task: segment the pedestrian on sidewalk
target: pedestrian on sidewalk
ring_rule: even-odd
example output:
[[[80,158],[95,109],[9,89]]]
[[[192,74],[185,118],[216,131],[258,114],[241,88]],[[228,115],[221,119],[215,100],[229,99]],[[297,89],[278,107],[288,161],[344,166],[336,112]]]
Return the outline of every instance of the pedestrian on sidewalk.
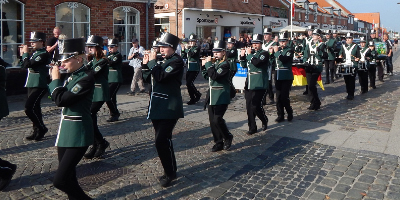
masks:
[[[117,107],[117,97],[116,95],[122,83],[122,56],[120,52],[118,52],[118,43],[119,43],[118,39],[109,39],[108,41],[108,45],[109,53],[107,58],[108,58],[110,64],[109,67],[109,72],[108,79],[110,92],[110,100],[106,102],[107,105],[110,111],[110,113],[111,117],[107,120],[107,122],[111,122],[118,121],[120,114]]]
[[[0,69],[0,120],[8,115],[9,113],[7,98],[6,93],[6,70],[4,65],[6,64],[3,59],[0,58],[0,64],[1,62]],[[0,158],[0,191],[1,191],[9,185],[15,172],[17,167],[16,165],[9,162]]]
[[[92,102],[95,84],[95,70],[86,69],[84,62],[86,60],[85,49],[85,42],[83,38],[73,38],[75,39],[59,40],[59,48],[61,66],[68,71],[71,75],[65,82],[60,79],[60,74],[58,66],[54,66],[51,71],[52,77],[52,82],[48,85],[52,99],[58,107],[63,107],[61,116],[61,120],[55,145],[57,148],[59,165],[53,180],[54,186],[67,194],[69,199],[89,200],[91,199],[82,189],[79,185],[76,175],[76,167],[88,148],[89,145],[93,144],[93,127],[90,109]]]
[[[215,152],[223,150],[230,150],[231,145],[232,143],[233,135],[230,133],[223,117],[230,103],[231,74],[230,65],[227,60],[225,50],[225,43],[222,39],[221,41],[215,41],[213,51],[215,62],[212,62],[210,55],[205,60],[205,67],[202,73],[204,78],[209,80],[209,91],[208,89],[205,105],[207,105],[210,125],[215,144],[210,151]]]
[[[22,68],[28,69],[28,74],[25,86],[28,90],[28,98],[25,105],[25,112],[28,117],[33,123],[33,132],[25,139],[40,141],[48,131],[43,121],[42,113],[41,108],[41,100],[43,96],[47,93],[47,79],[49,75],[47,65],[50,64],[51,58],[50,54],[45,49],[46,34],[41,32],[31,32],[30,38],[29,42],[30,42],[33,49],[35,50],[31,56],[29,53],[29,49],[27,45],[23,45],[21,52],[22,54],[22,59],[21,64]]]
[[[387,33],[385,33],[383,37],[383,40],[386,44],[388,50],[387,55],[386,62],[385,60],[387,70],[387,74],[390,76],[394,75],[393,74],[393,65],[392,61],[393,53],[393,44],[389,39],[389,37]]]
[[[93,145],[88,152],[84,156],[85,158],[90,159],[94,157],[99,158],[104,154],[106,149],[109,145],[109,142],[104,138],[100,132],[97,121],[97,114],[105,102],[110,101],[110,93],[108,80],[109,68],[109,62],[103,53],[103,41],[102,37],[98,36],[91,35],[88,39],[86,44],[89,50],[89,54],[88,58],[89,62],[87,66],[90,69],[94,71],[95,81],[95,87],[93,96],[92,103],[90,110],[93,122],[94,136],[94,141]]]
[[[151,74],[152,78],[152,89],[147,118],[152,120],[155,131],[155,145],[164,170],[164,174],[160,179],[160,183],[162,187],[168,187],[172,181],[176,178],[176,173],[177,169],[175,155],[172,142],[172,132],[179,118],[184,118],[183,105],[180,86],[181,87],[184,70],[184,64],[182,58],[175,53],[179,41],[178,37],[169,33],[165,33],[161,38],[158,44],[160,47],[160,52],[164,59],[163,64],[157,64],[157,53],[152,51],[144,57],[143,62],[145,68],[148,68],[150,73],[146,73],[144,79],[147,79],[147,76]]]
[[[131,96],[135,95],[136,83],[138,86],[140,91],[139,92],[144,94],[145,90],[145,89],[142,76],[142,61],[145,49],[141,46],[140,47],[138,39],[134,38],[132,41],[132,48],[131,48],[128,56],[128,60],[132,60],[128,64],[134,68],[134,72],[131,84],[131,87],[129,92],[127,92],[127,95]]]

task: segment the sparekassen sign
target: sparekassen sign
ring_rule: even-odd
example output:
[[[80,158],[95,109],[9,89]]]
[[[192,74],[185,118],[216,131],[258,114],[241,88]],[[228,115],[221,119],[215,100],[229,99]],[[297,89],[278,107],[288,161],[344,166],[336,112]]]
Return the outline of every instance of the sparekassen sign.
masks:
[[[253,21],[240,21],[240,24],[243,25],[255,25],[255,22]]]
[[[200,23],[213,23],[218,24],[218,19],[217,18],[215,19],[205,19],[197,18],[197,22]]]

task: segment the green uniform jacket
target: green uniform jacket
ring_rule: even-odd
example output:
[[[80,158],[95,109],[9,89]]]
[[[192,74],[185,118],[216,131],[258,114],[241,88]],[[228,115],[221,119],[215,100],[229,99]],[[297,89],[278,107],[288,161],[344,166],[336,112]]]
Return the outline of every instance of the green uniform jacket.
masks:
[[[272,71],[276,70],[275,69],[275,61],[274,54],[272,53],[270,53],[269,49],[274,47],[275,46],[279,44],[277,43],[272,40],[268,41],[270,42],[264,41],[265,43],[263,45],[263,50],[269,52],[269,80],[272,80]]]
[[[194,46],[189,49],[186,49],[185,52],[187,53],[188,61],[188,67],[187,71],[200,71],[200,48],[196,46]]]
[[[28,74],[25,86],[30,88],[34,87],[41,88],[47,88],[47,78],[49,75],[49,69],[46,65],[50,64],[51,58],[49,53],[43,48],[35,51],[31,57],[30,58],[28,53],[24,53],[22,56],[21,67],[24,68],[28,69]]]
[[[92,145],[94,140],[94,134],[90,109],[91,107],[94,90],[95,79],[94,76],[94,72],[82,66],[82,67],[71,74],[71,75],[64,84],[60,79],[52,81],[48,86],[51,93],[52,100],[54,101],[57,106],[62,107],[61,121],[59,127],[55,146],[64,147],[83,147]]]
[[[326,40],[326,43],[325,43],[328,56],[329,57],[325,60],[335,60],[335,56],[334,49],[336,45],[336,43],[335,39],[330,38],[327,42]]]
[[[360,49],[358,45],[354,43],[353,43],[350,45],[346,44],[342,45],[342,47],[339,53],[339,55],[342,55],[345,63],[346,57],[346,56],[344,48],[347,48],[349,51],[355,44],[355,46],[351,52],[351,60],[353,64],[352,68],[353,67],[357,69],[358,67],[358,61],[355,61],[355,58],[361,58],[360,52],[359,48]]]
[[[93,102],[109,101],[110,100],[109,87],[108,81],[109,69],[109,63],[107,59],[102,58],[98,60],[94,57],[88,64],[88,68],[93,70],[95,74],[95,87],[93,99]]]
[[[368,57],[370,57],[370,65],[376,65],[376,62],[380,62],[378,59],[377,61],[378,55],[377,51],[373,50],[369,53]]]
[[[122,55],[118,52],[114,52],[116,53],[110,53],[108,57],[109,63],[110,64],[109,69],[108,82],[111,83],[122,83],[123,79],[122,78]]]
[[[230,49],[227,49],[226,52],[226,56],[229,63],[231,72],[233,76],[237,71],[237,64],[238,52],[236,48],[234,47]]]
[[[149,103],[148,114],[148,119],[176,119],[184,117],[182,96],[180,87],[182,83],[182,79],[184,71],[184,64],[182,59],[178,54],[174,54],[170,57],[165,59],[161,65],[158,65],[156,60],[151,60],[147,65],[151,71],[152,79],[152,89],[151,98]]]
[[[283,47],[285,48],[279,50],[279,51],[274,53],[275,58],[276,68],[275,67],[277,80],[293,80],[294,78],[292,70],[293,54],[293,53],[289,47],[287,46]]]
[[[308,63],[312,66],[307,67],[305,71],[310,72],[315,70],[318,72],[322,72],[323,68],[323,59],[326,55],[325,50],[325,44],[320,42],[314,43],[314,41],[310,42],[312,43],[308,43],[308,44],[305,48],[303,57],[303,61],[304,63]],[[308,68],[310,67],[314,68],[315,65],[315,69],[307,69]]]
[[[252,54],[247,55],[246,57],[244,56],[240,58],[240,62],[241,66],[248,69],[247,77],[246,81],[247,89],[252,90],[263,90],[268,88],[269,80],[269,69],[268,71],[269,63],[269,52],[265,51],[261,49],[257,51]]]
[[[297,39],[297,41],[295,47],[294,52],[296,55],[297,57],[300,53],[303,54],[304,52],[305,47],[304,44],[305,43],[304,39]]]
[[[224,61],[220,63],[220,61],[216,61],[216,63],[214,64],[210,63],[212,62],[207,62],[205,65],[206,70],[203,70],[202,73],[204,78],[209,80],[209,105],[216,105],[229,104],[230,102],[230,88],[231,84],[230,79],[230,66],[228,62]]]
[[[9,113],[7,98],[6,93],[6,70],[4,66],[0,65],[0,120],[8,115]]]

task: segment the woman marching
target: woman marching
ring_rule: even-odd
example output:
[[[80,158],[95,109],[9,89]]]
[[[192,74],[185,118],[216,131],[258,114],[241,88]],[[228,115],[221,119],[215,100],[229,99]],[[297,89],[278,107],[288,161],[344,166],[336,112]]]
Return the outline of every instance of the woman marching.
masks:
[[[223,117],[225,113],[230,102],[230,95],[231,79],[230,64],[226,61],[225,52],[225,43],[222,39],[221,41],[215,41],[214,44],[213,53],[216,60],[213,64],[210,56],[206,58],[205,68],[206,69],[202,71],[204,78],[209,79],[209,91],[206,98],[206,104],[208,107],[209,118],[211,130],[213,135],[215,144],[210,151],[214,152],[223,150],[230,150],[232,142],[233,136],[229,131]]]
[[[97,114],[100,109],[105,102],[110,100],[109,89],[108,77],[109,71],[109,63],[104,54],[102,50],[103,41],[103,37],[91,35],[88,39],[86,45],[89,50],[89,62],[87,66],[88,68],[93,70],[95,78],[95,86],[93,98],[93,102],[90,110],[93,121],[94,135],[94,143],[89,152],[84,155],[85,158],[90,159],[94,157],[99,158],[104,154],[105,150],[109,145],[109,142],[105,140],[99,130],[97,122]]]
[[[118,121],[120,114],[117,107],[117,102],[116,95],[119,89],[122,82],[122,57],[121,53],[118,52],[118,39],[109,39],[108,41],[108,45],[109,53],[108,57],[110,65],[109,68],[109,72],[108,79],[111,98],[110,100],[106,102],[107,105],[110,110],[110,114],[111,116],[107,121],[107,122],[111,122]]]
[[[28,74],[25,86],[28,90],[28,98],[25,105],[25,112],[28,117],[33,123],[33,132],[25,139],[40,141],[48,131],[48,130],[44,124],[40,104],[42,97],[46,94],[47,90],[47,78],[49,74],[47,66],[50,62],[51,56],[46,50],[44,45],[46,38],[45,33],[37,32],[31,32],[30,41],[31,45],[35,51],[32,55],[29,55],[28,50],[29,50],[27,45],[23,45],[21,52],[22,54],[23,52],[21,64],[22,68],[28,69]]]
[[[93,71],[86,68],[84,62],[86,57],[85,52],[85,42],[83,38],[76,38],[74,39],[60,40],[59,45],[60,61],[62,62],[61,66],[71,75],[65,82],[60,79],[60,73],[58,67],[54,66],[51,71],[52,77],[52,82],[48,85],[52,99],[58,107],[63,107],[61,116],[61,120],[55,145],[57,148],[59,165],[53,180],[54,186],[67,194],[69,199],[78,199],[82,200],[91,199],[82,189],[79,185],[76,175],[76,166],[82,158],[88,148],[89,145],[93,144],[93,128],[90,109],[92,102],[95,81]]]

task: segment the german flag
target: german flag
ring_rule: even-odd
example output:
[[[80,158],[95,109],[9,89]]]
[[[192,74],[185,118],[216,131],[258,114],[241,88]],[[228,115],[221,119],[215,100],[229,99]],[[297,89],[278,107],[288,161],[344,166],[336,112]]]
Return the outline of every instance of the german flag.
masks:
[[[292,86],[306,86],[307,84],[306,73],[304,68],[299,68],[295,66],[292,67],[292,73],[293,71],[294,78]],[[324,90],[324,86],[323,86],[321,74],[320,74],[318,78],[317,82],[320,86],[322,90]]]

